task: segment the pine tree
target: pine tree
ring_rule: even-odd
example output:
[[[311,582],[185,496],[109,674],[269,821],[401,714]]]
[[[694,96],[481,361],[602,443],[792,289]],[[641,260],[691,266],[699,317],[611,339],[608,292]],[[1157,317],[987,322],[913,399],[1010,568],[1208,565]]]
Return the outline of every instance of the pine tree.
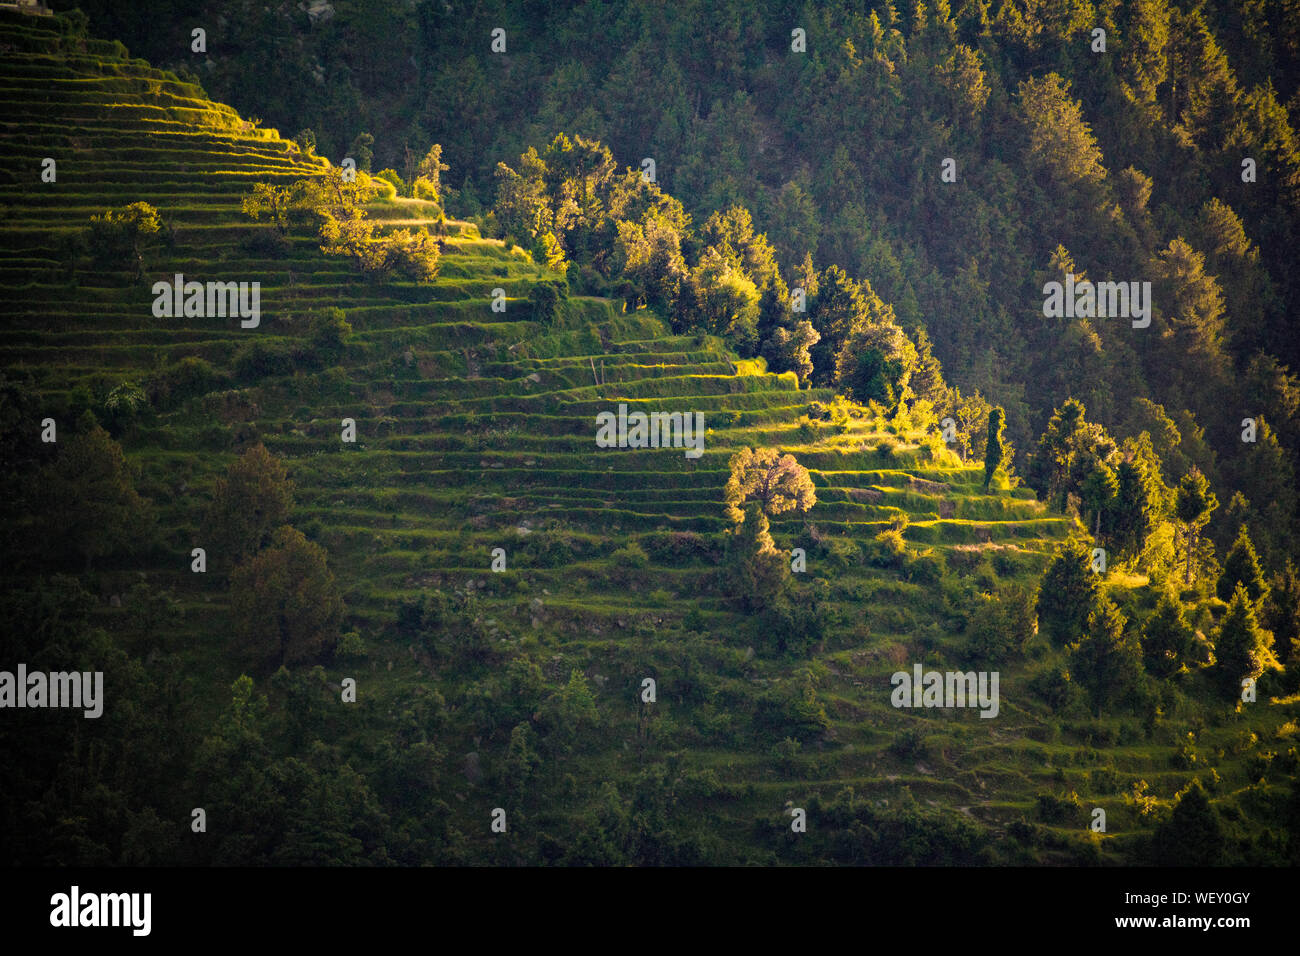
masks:
[[[1149,434],[1143,430],[1136,439],[1126,439],[1123,448],[1124,458],[1115,470],[1118,488],[1107,515],[1108,532],[1107,539],[1118,554],[1135,557],[1142,554],[1150,537],[1161,527],[1165,514],[1171,506],[1173,492],[1165,485],[1161,471],[1161,458],[1156,452]]]
[[[1118,446],[1101,425],[1087,422],[1085,405],[1071,397],[1054,411],[1031,459],[1028,471],[1028,481],[1041,497],[1062,513],[1066,512],[1070,496],[1079,494],[1083,482],[1102,464],[1108,465],[1117,458]]]
[[[1273,636],[1259,627],[1254,606],[1245,587],[1238,583],[1220,626],[1215,646],[1217,675],[1226,693],[1233,698],[1241,693],[1243,679],[1258,678],[1273,661],[1271,650]]]
[[[1175,381],[1169,383],[1171,393],[1205,421],[1215,421],[1220,411],[1220,398],[1231,364],[1225,349],[1227,326],[1223,294],[1216,278],[1205,271],[1205,257],[1180,237],[1174,239],[1150,261],[1149,268],[1154,278],[1152,289],[1153,301],[1159,304],[1158,312],[1161,355],[1166,369],[1176,373]],[[1177,387],[1177,382],[1194,383],[1194,387],[1184,389]],[[1153,318],[1153,332],[1158,322]]]
[[[1154,837],[1153,850],[1158,864],[1169,866],[1211,866],[1221,863],[1226,841],[1219,817],[1198,779],[1193,779],[1187,787],[1179,793],[1170,819],[1159,826]]]
[[[1278,654],[1290,667],[1300,660],[1300,577],[1294,564],[1289,559],[1284,570],[1274,575],[1265,605],[1264,619],[1268,627],[1273,633]]]
[[[1112,600],[1102,597],[1095,603],[1083,638],[1073,647],[1070,657],[1070,673],[1077,682],[1087,689],[1091,701],[1098,715],[1106,703],[1123,704],[1134,702],[1141,688],[1143,677],[1140,646],[1132,637],[1126,634],[1127,620]]]
[[[1030,161],[1052,181],[1074,187],[1100,183],[1106,174],[1101,153],[1091,129],[1083,117],[1081,103],[1070,96],[1069,84],[1054,72],[1043,77],[1029,79],[1020,83],[1019,90],[1023,117],[1028,131]]]
[[[1077,641],[1084,633],[1099,590],[1095,574],[1091,572],[1089,552],[1079,544],[1071,544],[1060,548],[1046,570],[1040,586],[1036,609],[1038,614],[1040,631],[1054,646],[1061,647]]]
[[[1244,585],[1251,601],[1257,605],[1267,592],[1267,585],[1256,552],[1249,536],[1247,526],[1242,524],[1235,542],[1224,561],[1222,573],[1217,583],[1216,592],[1220,600],[1229,601],[1239,584]]]
[[[1167,678],[1181,670],[1192,648],[1195,634],[1185,619],[1182,606],[1174,594],[1166,592],[1161,597],[1155,610],[1144,624],[1142,644],[1143,657],[1146,670],[1155,677]]]
[[[1294,548],[1296,505],[1296,479],[1292,459],[1280,442],[1277,434],[1263,415],[1258,415],[1256,443],[1241,443],[1239,452],[1228,470],[1231,483],[1242,491],[1251,504],[1253,539],[1259,554],[1265,562],[1279,567]]]
[[[924,327],[918,326],[914,335],[917,359],[911,382],[911,386],[918,399],[929,401],[936,409],[947,399],[948,387],[945,383],[940,362],[933,354],[933,344]]]
[[[809,318],[821,339],[810,349],[814,367],[813,382],[823,386],[831,381],[836,367],[836,358],[850,337],[862,328],[867,320],[869,311],[860,286],[837,266],[831,265],[819,279],[819,293],[810,305]]]
[[[1002,466],[1005,452],[1003,442],[1003,435],[1005,424],[1005,413],[1001,407],[995,407],[989,413],[984,464],[984,489],[987,490],[998,468]]]
[[[1079,485],[1079,492],[1084,515],[1092,514],[1094,522],[1094,535],[1096,539],[1101,540],[1101,523],[1102,515],[1113,509],[1119,495],[1119,482],[1115,471],[1102,461],[1094,460],[1090,464],[1086,477]]]
[[[1194,466],[1183,477],[1176,492],[1175,505],[1175,516],[1182,525],[1186,544],[1186,584],[1190,586],[1193,580],[1193,554],[1201,532],[1213,512],[1218,506],[1218,499],[1209,488],[1209,483],[1199,469]]]

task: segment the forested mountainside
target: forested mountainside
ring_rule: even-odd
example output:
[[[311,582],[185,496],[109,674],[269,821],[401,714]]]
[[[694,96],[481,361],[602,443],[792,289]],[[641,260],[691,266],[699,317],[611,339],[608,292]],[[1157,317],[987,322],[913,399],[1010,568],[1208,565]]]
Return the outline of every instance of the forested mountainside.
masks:
[[[1295,482],[1300,426],[1292,269],[1300,185],[1295,4],[962,4],[346,3],[101,5],[50,18],[0,13],[1,398],[5,559],[0,696],[0,732],[8,863],[780,864],[1286,864],[1300,859],[1300,664]],[[61,711],[14,674],[103,671],[102,714]]]
[[[1297,446],[1297,345],[1286,320],[1300,308],[1300,287],[1292,274],[1300,192],[1300,147],[1296,139],[1300,51],[1300,10],[1295,3],[1054,2],[870,3],[520,3],[510,2],[230,3],[214,22],[194,0],[138,6],[83,3],[97,29],[162,65],[191,71],[211,94],[285,131],[311,128],[322,154],[404,172],[406,157],[442,145],[450,211],[469,216],[491,208],[497,194],[496,167],[564,133],[604,143],[623,167],[654,159],[657,181],[697,222],[740,205],[771,243],[786,282],[808,254],[818,270],[834,264],[878,294],[910,334],[924,328],[951,384],[1003,407],[1021,466],[1055,409],[1072,396],[1118,440],[1149,431],[1175,478],[1195,463],[1226,505],[1240,490],[1260,548],[1280,558],[1295,518],[1289,495]],[[1093,280],[1152,281],[1153,324],[1141,334],[1122,321],[1043,319],[1043,281],[1069,270]],[[1230,546],[1239,520],[1224,510],[1210,520],[1220,554]],[[1269,427],[1253,446],[1239,440],[1242,418],[1264,419]],[[207,54],[192,53],[191,28],[207,27]],[[954,159],[956,183],[943,180],[944,159]],[[504,30],[504,52],[493,53],[493,29]],[[1095,29],[1105,30],[1105,52],[1096,52]]]

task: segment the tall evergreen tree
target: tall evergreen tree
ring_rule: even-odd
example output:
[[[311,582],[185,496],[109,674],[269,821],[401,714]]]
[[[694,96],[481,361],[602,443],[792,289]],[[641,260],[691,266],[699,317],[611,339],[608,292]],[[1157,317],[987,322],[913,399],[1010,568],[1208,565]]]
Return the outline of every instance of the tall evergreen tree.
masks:
[[[1088,620],[1099,591],[1096,575],[1091,571],[1091,556],[1087,550],[1077,543],[1064,546],[1059,549],[1047,568],[1041,583],[1036,607],[1040,630],[1054,646],[1063,647],[1080,639],[1088,625]]]
[[[1135,704],[1143,682],[1142,656],[1139,644],[1126,630],[1127,620],[1112,601],[1103,597],[1096,601],[1088,619],[1087,629],[1081,640],[1072,648],[1069,660],[1071,676],[1087,690],[1091,703],[1099,716],[1105,704],[1122,705]]]
[[[1235,542],[1224,561],[1222,573],[1217,583],[1216,592],[1221,600],[1230,601],[1239,583],[1244,586],[1252,602],[1258,605],[1267,592],[1267,585],[1257,556],[1249,535],[1247,527],[1242,524]]]
[[[1194,632],[1185,619],[1182,606],[1175,595],[1167,591],[1161,597],[1154,611],[1144,624],[1142,644],[1143,657],[1146,670],[1155,677],[1165,678],[1173,675],[1183,668],[1193,645]]]
[[[1175,516],[1182,525],[1186,546],[1186,584],[1190,586],[1193,581],[1193,558],[1200,535],[1211,514],[1218,506],[1218,501],[1203,473],[1195,466],[1183,476],[1176,493],[1175,506]]]
[[[1226,694],[1231,698],[1241,694],[1243,679],[1257,679],[1273,661],[1271,650],[1273,637],[1259,627],[1254,606],[1244,586],[1238,583],[1220,626],[1215,644],[1217,674]]]
[[[1227,842],[1219,816],[1211,804],[1199,780],[1194,778],[1178,795],[1171,817],[1157,828],[1153,842],[1154,862],[1168,866],[1209,866],[1221,863]]]
[[[1294,564],[1288,559],[1285,569],[1274,575],[1268,593],[1263,616],[1268,628],[1273,632],[1278,655],[1290,666],[1300,660],[1300,577]]]
[[[1001,407],[995,407],[989,412],[984,463],[984,487],[987,491],[998,468],[1002,465],[1005,452],[1003,441],[1003,433],[1005,425],[1005,413]]]

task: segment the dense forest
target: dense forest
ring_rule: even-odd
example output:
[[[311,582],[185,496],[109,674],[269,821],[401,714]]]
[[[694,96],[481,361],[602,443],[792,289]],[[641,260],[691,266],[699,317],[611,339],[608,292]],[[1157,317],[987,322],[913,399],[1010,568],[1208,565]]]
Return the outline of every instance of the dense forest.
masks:
[[[107,669],[118,703],[90,731],[31,712],[4,716],[8,863],[1293,864],[1300,860],[1300,511],[1300,349],[1288,323],[1300,310],[1300,2],[777,2],[332,2],[126,5],[86,0],[49,35],[10,25],[7,44],[33,57],[2,75],[6,145],[38,128],[37,105],[91,109],[41,92],[35,80],[92,49],[109,93],[144,96],[139,112],[88,113],[64,167],[84,152],[113,172],[61,206],[58,231],[26,171],[2,182],[14,247],[0,389],[6,553],[17,576],[3,597],[4,660]],[[263,327],[148,320],[154,281],[201,273],[265,281]],[[913,665],[1002,672],[1003,716],[914,716],[889,703],[888,676]],[[590,420],[619,402],[709,418],[701,468],[678,451],[600,459]],[[141,139],[112,167],[100,122],[143,137],[154,96],[205,137],[150,158]],[[80,325],[67,299],[104,303],[104,323]],[[223,822],[195,843],[196,807]],[[340,710],[352,672],[373,683]],[[150,184],[149,162],[184,171]],[[791,805],[816,824],[790,832]],[[67,438],[39,440],[46,419]]]

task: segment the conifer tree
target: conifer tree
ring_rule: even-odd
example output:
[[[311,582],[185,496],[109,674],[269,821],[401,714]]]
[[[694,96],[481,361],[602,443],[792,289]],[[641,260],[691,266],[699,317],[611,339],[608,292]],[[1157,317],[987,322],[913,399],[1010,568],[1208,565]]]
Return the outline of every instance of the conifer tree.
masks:
[[[1222,573],[1217,583],[1216,592],[1220,599],[1226,601],[1230,601],[1238,584],[1244,585],[1251,601],[1257,605],[1267,592],[1267,585],[1257,556],[1249,535],[1247,527],[1243,524],[1233,545],[1224,561]]]
[[[1070,544],[1059,549],[1047,569],[1041,583],[1036,607],[1039,619],[1039,629],[1054,646],[1061,647],[1077,641],[1084,633],[1099,590],[1095,574],[1091,572],[1089,552],[1079,544]]]
[[[1253,604],[1245,587],[1241,584],[1237,584],[1227,611],[1221,623],[1215,644],[1216,670],[1221,684],[1230,698],[1241,693],[1243,679],[1258,678],[1274,660],[1271,651],[1273,636],[1259,627]]]
[[[1142,646],[1144,663],[1147,671],[1155,677],[1166,678],[1182,669],[1192,647],[1194,639],[1194,632],[1184,617],[1182,605],[1172,593],[1166,592],[1161,597],[1154,611],[1144,624]]]
[[[984,487],[987,491],[998,468],[1002,465],[1004,456],[1003,433],[1005,425],[1005,413],[1001,407],[995,407],[990,411],[988,420],[986,446],[984,462]]]
[[[1193,555],[1201,533],[1211,514],[1218,506],[1218,501],[1202,472],[1194,466],[1180,481],[1175,500],[1175,516],[1182,525],[1186,546],[1186,584],[1190,586],[1193,581]]]
[[[1100,715],[1104,704],[1133,704],[1141,688],[1143,674],[1139,644],[1126,631],[1127,620],[1112,601],[1103,597],[1094,604],[1084,636],[1072,649],[1070,657],[1070,672],[1073,678],[1086,689],[1096,713]]]

